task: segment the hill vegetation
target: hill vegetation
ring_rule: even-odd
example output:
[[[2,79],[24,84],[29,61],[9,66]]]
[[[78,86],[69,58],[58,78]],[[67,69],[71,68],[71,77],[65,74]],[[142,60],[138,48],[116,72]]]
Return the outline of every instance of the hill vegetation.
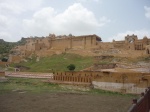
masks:
[[[6,42],[2,39],[0,39],[0,54],[9,53],[9,52],[12,48],[13,47],[16,45],[16,42]]]
[[[86,57],[88,56],[84,57],[76,54],[68,54],[64,53],[59,55],[54,55],[50,57],[46,57],[40,58],[39,62],[38,60],[37,62],[35,57],[34,57],[27,59],[27,62],[22,62],[18,64],[14,64],[13,66],[17,66],[17,65],[29,67],[30,69],[27,71],[34,72],[46,72],[63,71],[68,71],[68,70],[67,66],[71,64],[74,64],[76,68],[75,71],[78,71],[86,68],[91,66],[93,63],[93,58],[91,57]]]
[[[67,67],[71,64],[73,64],[75,66],[75,70],[73,71],[77,71],[85,69],[90,67],[94,64],[96,63],[99,64],[105,64],[116,63],[125,64],[125,63],[130,65],[135,64],[133,65],[138,65],[139,63],[143,64],[142,63],[148,64],[150,61],[150,57],[141,57],[134,59],[131,58],[131,59],[126,58],[114,57],[109,58],[100,60],[96,60],[92,58],[94,57],[83,56],[85,57],[75,54],[64,53],[62,54],[56,55],[56,54],[49,57],[41,57],[38,62],[37,59],[34,55],[32,58],[25,59],[28,61],[15,64],[13,64],[10,66],[16,67],[20,66],[21,68],[25,68],[20,71],[31,72],[47,72],[64,71],[69,71],[69,69]],[[24,69],[27,68],[29,69]]]
[[[0,59],[7,58],[8,58],[8,56],[10,52],[10,50],[14,47],[18,45],[21,45],[25,43],[25,39],[23,37],[20,41],[16,42],[7,42],[2,39],[0,39]]]

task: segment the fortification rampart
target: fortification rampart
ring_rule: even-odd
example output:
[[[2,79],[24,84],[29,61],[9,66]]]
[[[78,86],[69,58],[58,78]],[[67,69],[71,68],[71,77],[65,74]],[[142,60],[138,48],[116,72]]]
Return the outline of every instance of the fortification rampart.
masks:
[[[113,42],[101,42],[101,38],[96,35],[90,35],[76,36],[68,35],[70,36],[63,35],[65,36],[56,36],[53,34],[48,35],[50,36],[44,37],[31,37],[24,39],[26,40],[26,44],[24,45],[18,46],[12,49],[11,51],[12,55],[10,55],[11,61],[12,62],[16,62],[15,57],[16,56],[23,58],[29,57],[30,56],[34,54],[40,57],[43,56],[48,56],[54,54],[59,54],[64,52],[73,53],[71,52],[76,53],[82,55],[83,55],[83,51],[85,52],[84,55],[94,56],[101,55],[107,55],[111,54],[114,56],[118,56],[122,55],[125,56],[129,56],[129,54],[125,55],[125,53],[129,53],[126,51],[131,51],[136,53],[136,51],[142,51],[140,54],[141,57],[145,52],[145,56],[147,54],[149,54],[149,50],[150,40],[146,37],[145,37],[142,39],[137,39],[139,38],[135,35],[130,35],[132,36],[127,35],[123,41],[117,41],[113,40]],[[138,56],[140,55],[136,55],[134,56]]]
[[[95,88],[106,90],[122,92],[131,93],[139,93],[141,92],[150,85],[149,80],[150,82],[150,73],[125,73],[109,72],[89,71],[81,71],[77,72],[58,72],[54,74],[54,81],[58,82],[69,82],[86,83],[91,83],[94,87]]]

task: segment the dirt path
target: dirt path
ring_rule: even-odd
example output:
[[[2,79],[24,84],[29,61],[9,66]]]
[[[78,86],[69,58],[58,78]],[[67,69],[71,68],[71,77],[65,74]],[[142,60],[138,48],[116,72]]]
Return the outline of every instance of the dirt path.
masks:
[[[32,73],[28,72],[5,72],[5,76],[10,77],[15,77],[28,78],[49,78],[49,79],[53,78],[53,73],[42,73],[30,72]]]
[[[9,92],[11,93],[0,94],[0,111],[3,112],[127,112],[128,109],[131,104],[131,97],[124,96],[110,95],[111,96],[105,95],[97,95],[87,94],[67,93],[22,93],[22,94],[18,92]]]

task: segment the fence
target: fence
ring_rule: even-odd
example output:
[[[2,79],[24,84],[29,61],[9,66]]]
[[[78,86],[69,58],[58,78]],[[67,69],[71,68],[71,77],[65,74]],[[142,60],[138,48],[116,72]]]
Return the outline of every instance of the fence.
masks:
[[[146,93],[141,93],[141,97],[137,100],[138,99],[133,99],[133,103],[131,107],[128,112],[150,112],[150,87],[146,89],[145,92]]]
[[[53,79],[59,81],[63,81],[76,82],[80,82],[91,83],[92,79],[92,77],[88,76],[83,76],[85,77],[81,76],[83,77],[79,76],[63,76],[59,75],[55,75],[54,74]]]

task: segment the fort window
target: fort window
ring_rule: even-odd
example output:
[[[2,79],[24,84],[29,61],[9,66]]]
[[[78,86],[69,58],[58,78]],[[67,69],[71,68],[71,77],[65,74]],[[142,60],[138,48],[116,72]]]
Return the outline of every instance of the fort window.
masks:
[[[150,50],[148,48],[147,50],[147,54],[150,54]]]
[[[133,40],[130,40],[129,43],[133,43]]]

